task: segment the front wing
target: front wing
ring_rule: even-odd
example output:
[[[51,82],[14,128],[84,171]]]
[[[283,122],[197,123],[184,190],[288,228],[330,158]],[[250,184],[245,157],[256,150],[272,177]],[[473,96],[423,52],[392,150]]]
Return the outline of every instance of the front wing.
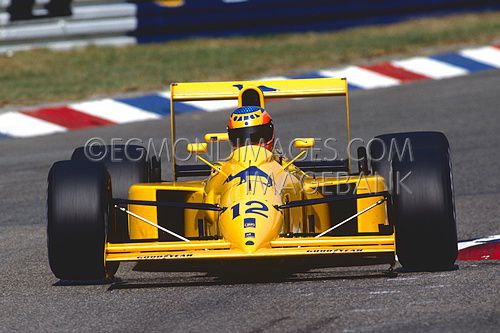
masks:
[[[362,257],[366,259],[389,258],[394,258],[395,252],[395,241],[394,234],[390,235],[326,237],[317,238],[311,237],[282,238],[272,241],[269,248],[263,248],[253,253],[247,253],[238,249],[230,248],[231,244],[223,240],[214,240],[208,241],[200,240],[168,242],[115,243],[106,243],[105,260],[109,262],[116,261],[143,261],[166,260],[188,261],[193,259],[204,260],[216,259],[221,260],[235,260],[274,258],[328,256],[339,256]]]

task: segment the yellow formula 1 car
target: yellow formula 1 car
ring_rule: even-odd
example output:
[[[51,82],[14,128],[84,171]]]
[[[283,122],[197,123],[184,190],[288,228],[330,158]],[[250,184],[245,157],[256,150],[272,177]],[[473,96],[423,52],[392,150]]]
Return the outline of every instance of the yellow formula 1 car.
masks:
[[[228,160],[210,162],[202,156],[207,150],[207,143],[191,143],[186,148],[204,163],[180,166],[174,158],[172,162],[173,181],[160,181],[161,164],[157,157],[148,155],[142,146],[118,146],[80,147],[75,150],[70,160],[55,162],[48,175],[48,250],[51,269],[57,278],[67,280],[99,279],[113,276],[122,261],[150,262],[159,263],[171,270],[212,270],[216,267],[236,265],[240,267],[270,263],[298,270],[320,267],[383,264],[394,266],[397,257],[404,268],[415,270],[441,270],[453,267],[457,253],[457,242],[449,145],[445,135],[437,132],[412,132],[381,135],[373,139],[367,147],[359,147],[357,156],[335,161],[298,161],[308,148],[313,146],[314,138],[297,138],[294,142],[295,147],[304,150],[294,158],[287,159],[261,145],[249,144],[235,147]],[[171,143],[176,142],[174,102],[187,101],[237,99],[240,107],[251,106],[263,108],[266,100],[279,98],[342,96],[346,99],[347,140],[350,140],[347,83],[345,79],[299,79],[295,80],[194,83],[171,84]],[[204,136],[207,142],[228,140],[228,133],[215,133]],[[91,156],[86,149],[93,149]]]

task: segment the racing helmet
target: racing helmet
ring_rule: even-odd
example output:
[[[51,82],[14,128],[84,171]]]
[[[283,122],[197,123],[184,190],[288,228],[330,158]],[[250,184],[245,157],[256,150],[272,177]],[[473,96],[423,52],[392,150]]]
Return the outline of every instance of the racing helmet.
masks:
[[[272,149],[274,142],[274,128],[272,120],[269,114],[264,108],[257,106],[242,106],[233,111],[229,118],[227,128],[229,138],[233,146],[237,147],[243,145],[260,145],[265,147],[270,150]]]

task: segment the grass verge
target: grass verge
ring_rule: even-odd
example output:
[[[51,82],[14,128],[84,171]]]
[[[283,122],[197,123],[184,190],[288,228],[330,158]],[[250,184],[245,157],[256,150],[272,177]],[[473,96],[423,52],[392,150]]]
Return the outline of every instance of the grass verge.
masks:
[[[396,24],[357,28],[337,32],[319,33],[287,34],[259,37],[245,37],[184,40],[162,44],[132,46],[122,48],[94,47],[64,52],[38,50],[16,53],[13,57],[0,56],[0,106],[22,104],[27,105],[39,103],[81,99],[112,94],[165,89],[171,81],[233,80],[254,78],[262,76],[290,74],[337,66],[341,64],[367,62],[385,57],[410,55],[424,53],[426,49],[440,50],[455,47],[459,44],[476,45],[487,44],[500,38],[500,12],[459,15],[409,21]]]

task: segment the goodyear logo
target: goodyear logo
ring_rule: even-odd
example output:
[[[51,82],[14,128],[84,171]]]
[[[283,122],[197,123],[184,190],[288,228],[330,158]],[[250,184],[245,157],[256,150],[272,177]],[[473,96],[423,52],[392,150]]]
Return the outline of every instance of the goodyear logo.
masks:
[[[139,256],[138,255],[137,260],[147,260],[149,259],[154,260],[163,259],[167,259],[186,258],[191,257],[194,255],[191,253],[187,253],[183,254],[169,254],[155,255],[151,255]]]
[[[315,249],[313,250],[307,250],[306,253],[313,253],[317,254],[326,253],[354,253],[363,252],[363,249]]]

